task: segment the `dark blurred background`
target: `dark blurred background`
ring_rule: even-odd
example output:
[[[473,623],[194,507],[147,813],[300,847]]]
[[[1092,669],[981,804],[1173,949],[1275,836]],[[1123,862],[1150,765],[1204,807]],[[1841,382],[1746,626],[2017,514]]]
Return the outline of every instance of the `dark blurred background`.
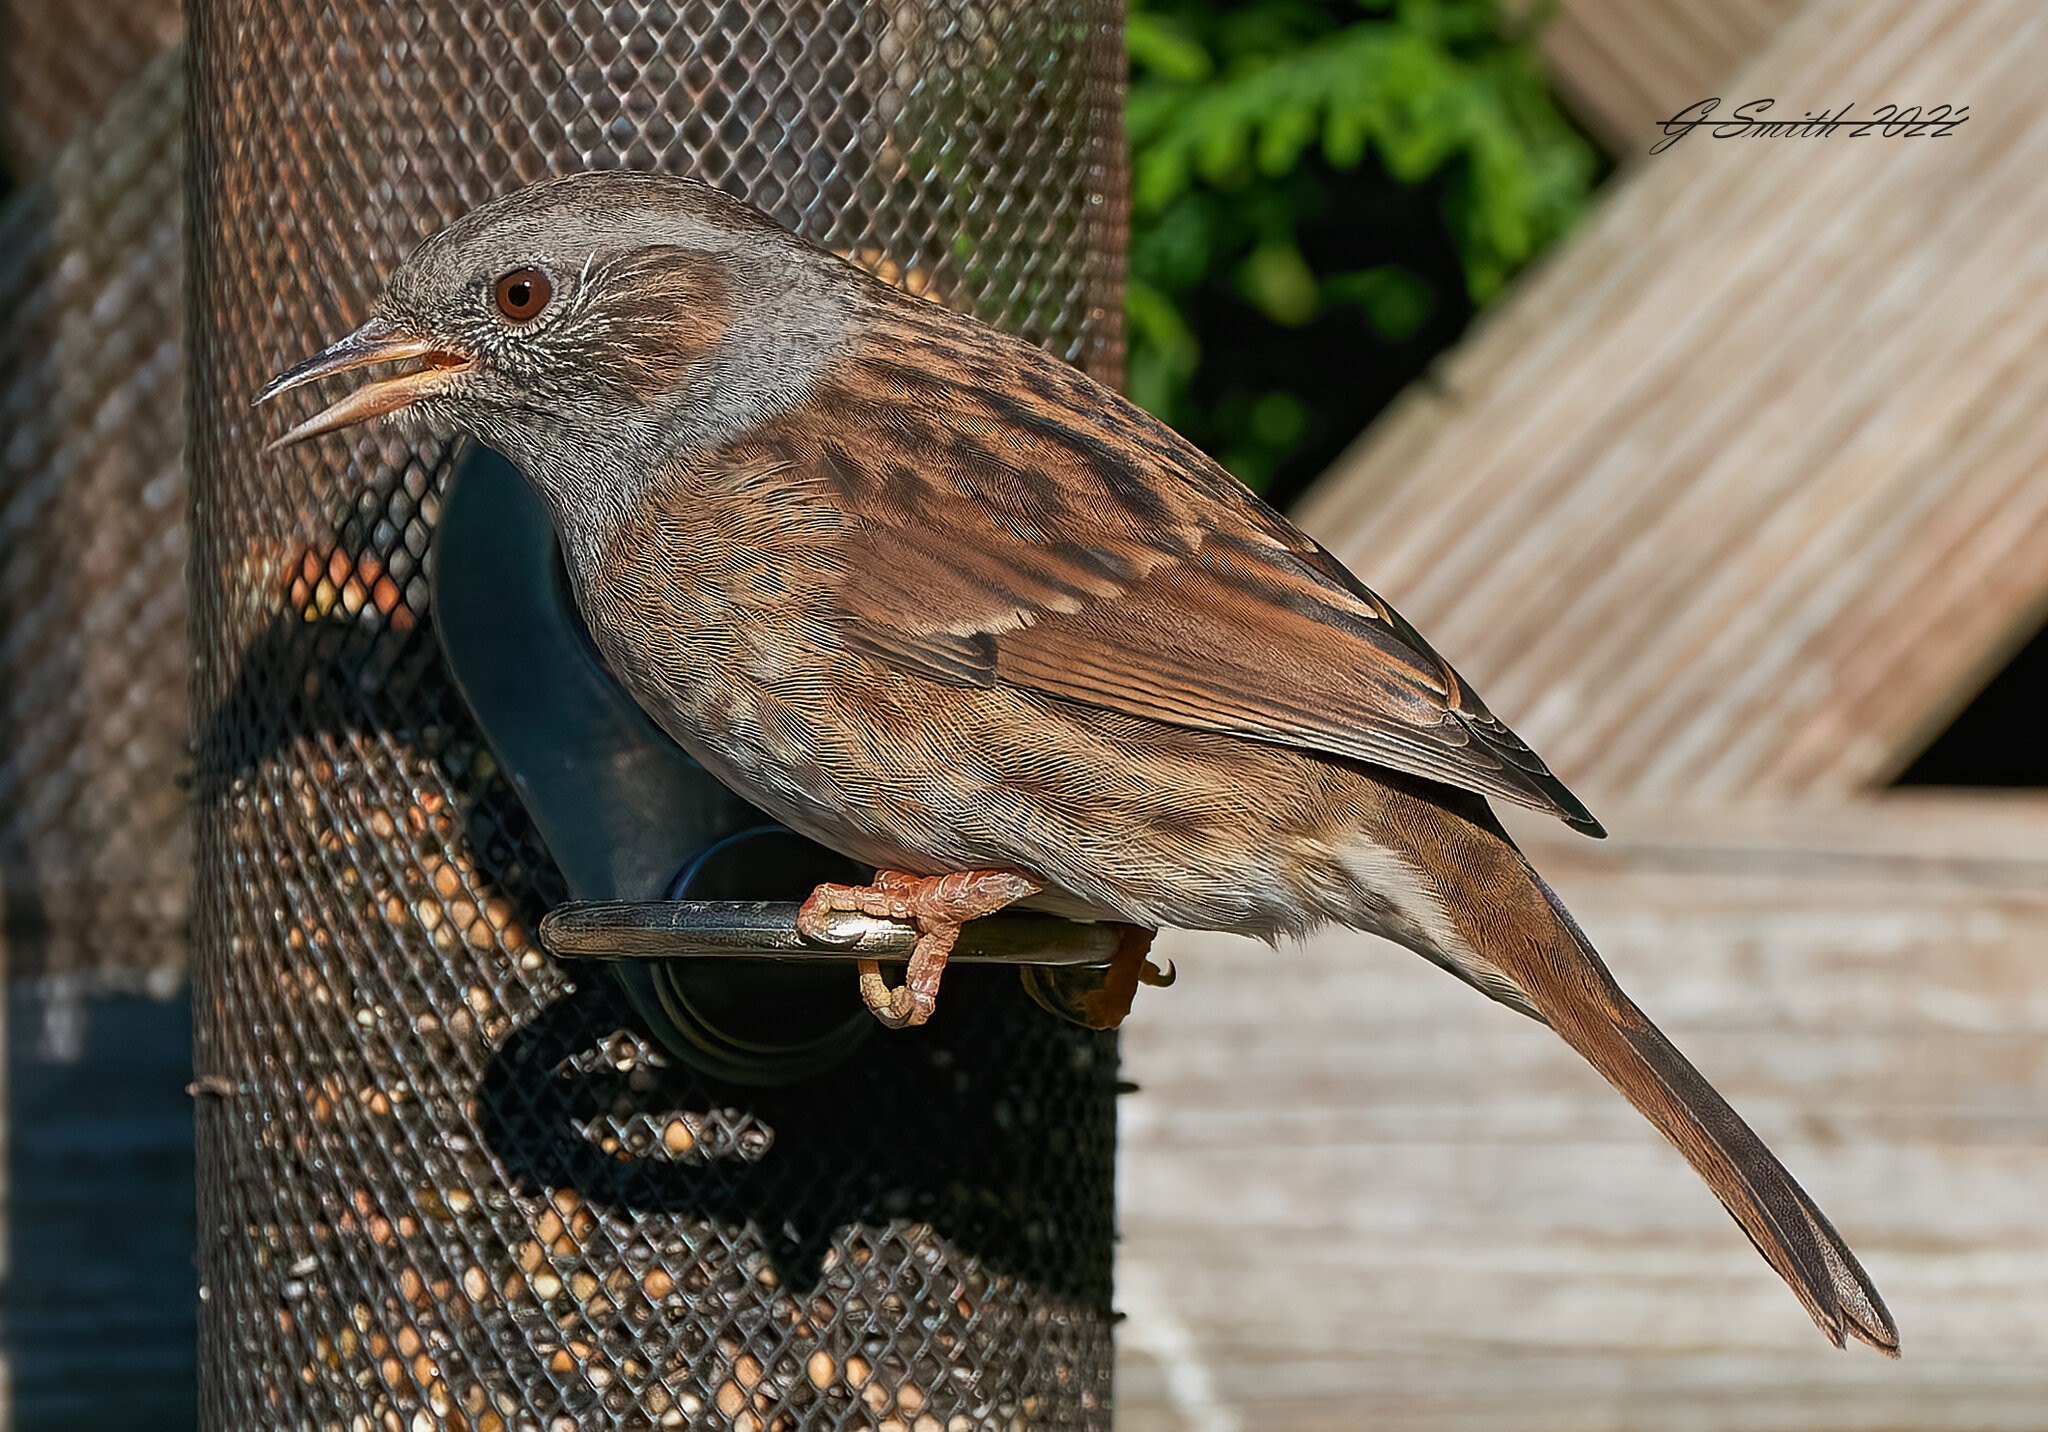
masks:
[[[1542,11],[1512,22],[1494,0],[1419,0],[1398,4],[1337,0],[1134,0],[1127,29],[1133,68],[1128,113],[1133,158],[1129,390],[1134,398],[1210,450],[1243,479],[1282,503],[1301,491],[1403,386],[1421,374],[1512,276],[1568,230],[1606,168],[1598,149],[1562,115],[1534,45]]]

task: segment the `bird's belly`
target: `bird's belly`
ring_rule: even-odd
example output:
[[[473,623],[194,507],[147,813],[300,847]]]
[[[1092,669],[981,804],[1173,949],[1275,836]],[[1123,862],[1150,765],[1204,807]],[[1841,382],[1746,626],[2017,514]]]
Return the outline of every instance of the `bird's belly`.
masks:
[[[923,756],[906,758],[896,747],[903,735],[869,711],[826,694],[846,686],[823,660],[782,675],[760,663],[705,662],[685,679],[678,670],[633,672],[621,678],[640,706],[708,772],[769,817],[851,859],[874,867],[933,874],[994,863],[990,848],[964,838],[961,804],[973,802],[971,778],[963,784],[959,753],[946,742],[907,742]]]
[[[829,794],[845,784],[821,766],[799,754],[745,742],[724,742],[715,747],[679,737],[686,750],[719,781],[781,824],[860,863],[874,867],[918,873],[942,873],[963,867],[961,860],[926,848],[915,849],[877,829],[877,821],[836,803]]]

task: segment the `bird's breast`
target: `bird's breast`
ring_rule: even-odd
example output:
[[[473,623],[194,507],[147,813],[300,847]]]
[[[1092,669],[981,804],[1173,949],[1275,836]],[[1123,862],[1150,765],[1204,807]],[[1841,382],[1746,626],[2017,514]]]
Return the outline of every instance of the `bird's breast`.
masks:
[[[881,801],[866,764],[849,748],[859,740],[846,721],[871,668],[844,649],[814,568],[759,532],[740,530],[711,514],[701,524],[656,518],[615,534],[602,561],[578,576],[578,596],[594,641],[614,677],[657,724],[724,783],[778,820],[863,860],[883,853],[850,838],[845,830]]]

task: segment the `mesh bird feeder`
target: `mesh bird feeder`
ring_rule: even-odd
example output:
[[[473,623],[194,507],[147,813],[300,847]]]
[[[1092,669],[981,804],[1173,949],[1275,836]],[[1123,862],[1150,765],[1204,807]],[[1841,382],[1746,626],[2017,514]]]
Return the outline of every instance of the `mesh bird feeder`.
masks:
[[[487,198],[552,174],[621,164],[698,175],[906,286],[1037,339],[1102,376],[1116,376],[1122,208],[1119,7],[1111,0],[672,0],[198,0],[191,9],[193,583],[199,888],[194,964],[199,1114],[203,1422],[217,1428],[1045,1428],[1108,1426],[1115,1041],[1064,1025],[1026,1001],[1011,970],[958,969],[931,1027],[868,1039],[824,1075],[762,1085],[713,1078],[652,1039],[613,981],[544,956],[535,931],[570,883],[444,657],[435,628],[436,546],[458,445],[379,429],[265,456],[280,415],[248,404],[268,375],[361,320],[387,272],[419,239]],[[702,851],[760,821],[698,774],[679,847]]]

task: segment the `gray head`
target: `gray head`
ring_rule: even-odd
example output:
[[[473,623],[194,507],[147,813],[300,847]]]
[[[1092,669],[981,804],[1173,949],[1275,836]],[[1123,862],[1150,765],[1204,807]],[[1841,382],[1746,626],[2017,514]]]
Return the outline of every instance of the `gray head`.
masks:
[[[326,376],[375,364],[404,361],[407,369],[372,380],[276,440],[279,447],[401,409],[473,434],[517,463],[554,510],[558,524],[581,525],[615,511],[667,460],[721,441],[805,397],[846,344],[863,276],[725,194],[694,181],[615,170],[552,180],[492,201],[423,242],[390,277],[373,316],[353,333],[274,379],[257,402]]]

